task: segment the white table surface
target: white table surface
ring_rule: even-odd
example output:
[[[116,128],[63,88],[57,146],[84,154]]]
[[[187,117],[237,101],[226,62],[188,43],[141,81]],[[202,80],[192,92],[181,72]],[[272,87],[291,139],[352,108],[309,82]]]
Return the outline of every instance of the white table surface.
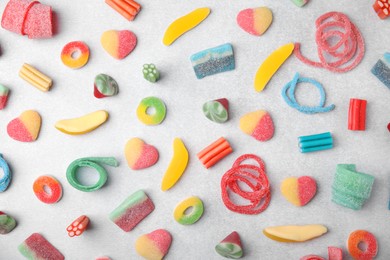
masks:
[[[9,234],[0,236],[0,259],[24,259],[16,247],[33,232],[39,232],[69,259],[94,259],[105,254],[113,259],[140,259],[134,248],[135,240],[141,235],[160,228],[168,229],[174,239],[166,259],[222,259],[214,250],[215,245],[234,229],[241,235],[246,259],[297,259],[308,254],[317,254],[327,258],[327,246],[342,247],[346,256],[346,243],[349,233],[357,229],[366,229],[375,234],[379,242],[378,259],[390,259],[389,212],[387,208],[389,194],[390,150],[390,134],[386,128],[390,120],[390,91],[370,73],[370,69],[389,47],[390,37],[390,19],[382,22],[371,8],[373,1],[312,0],[305,8],[298,8],[288,0],[236,1],[221,0],[217,1],[139,0],[143,8],[134,21],[130,23],[114,11],[101,0],[69,0],[47,1],[43,3],[52,5],[58,19],[58,33],[51,39],[34,41],[0,28],[0,82],[12,90],[7,108],[0,112],[0,151],[9,163],[13,173],[12,183],[6,192],[0,194],[0,209],[17,219],[17,227]],[[365,39],[366,53],[360,65],[350,73],[338,74],[304,65],[296,57],[291,57],[276,74],[263,92],[258,93],[253,90],[253,78],[262,61],[277,47],[289,42],[301,42],[304,55],[317,59],[315,40],[315,19],[324,13],[332,10],[346,13],[360,30]],[[231,166],[236,158],[245,153],[254,153],[265,161],[272,189],[272,199],[267,211],[253,217],[230,212],[222,202],[220,194],[220,178]],[[331,203],[331,187],[337,163],[355,163],[358,170],[376,176],[371,197],[359,212]],[[329,113],[310,115],[303,114],[287,106],[280,95],[283,85],[293,78],[295,72],[318,80],[323,84],[327,94],[327,104],[336,104],[335,110]],[[76,190],[67,182],[65,174],[67,166],[75,159],[89,156],[115,156],[121,164],[118,168],[108,167],[109,181],[100,191],[86,193]],[[144,189],[156,205],[156,210],[131,232],[125,233],[108,219],[108,214],[128,196],[139,189]],[[236,70],[196,80],[189,58],[191,54],[228,42],[234,46]],[[323,223],[330,231],[320,238],[301,244],[285,244],[270,240],[261,233],[266,226]],[[299,209],[287,202],[279,191],[280,182],[288,176],[312,175],[318,182],[318,193],[311,203]],[[43,121],[39,139],[33,143],[20,143],[10,138],[6,132],[7,123],[26,109],[36,109],[41,114]],[[272,114],[276,129],[274,137],[269,142],[259,142],[244,134],[238,128],[239,119],[244,113],[264,108]],[[100,109],[106,109],[110,114],[110,120],[97,130],[82,136],[69,136],[54,129],[55,122],[60,119],[76,117]],[[109,29],[130,29],[138,36],[138,45],[132,54],[120,62],[109,56],[100,45],[100,34]],[[133,137],[139,137],[158,148],[161,157],[155,166],[141,171],[134,171],[128,168],[123,152],[126,141]],[[161,179],[172,157],[172,142],[174,137],[181,137],[190,152],[190,160],[186,171],[175,187],[165,193],[160,190]],[[209,6],[213,11],[202,24],[179,39],[168,48],[161,43],[166,28],[172,21],[196,8]],[[242,9],[267,5],[273,11],[274,21],[264,36],[256,37],[245,33],[236,25],[236,15]],[[157,126],[145,126],[136,119],[135,111],[141,99],[148,96],[162,97],[168,107],[165,122]],[[172,216],[176,204],[192,195],[200,196],[205,203],[205,213],[198,223],[190,226],[182,226],[175,222]],[[32,184],[38,176],[49,174],[59,179],[64,189],[62,201],[50,206],[41,202],[33,195]],[[199,151],[221,136],[226,136],[235,152],[207,171],[195,157]],[[65,43],[79,39],[89,44],[91,55],[88,64],[79,70],[70,69],[61,64],[60,53]],[[297,145],[297,136],[331,131],[336,145],[332,150],[301,155]],[[53,89],[47,93],[40,92],[18,77],[18,71],[24,62],[32,64],[54,79]],[[229,98],[231,119],[226,124],[216,124],[205,118],[201,109],[203,102],[222,97]],[[359,98],[368,100],[366,132],[347,131],[349,98]],[[116,79],[120,87],[119,96],[97,100],[93,95],[93,79],[99,73],[107,73]],[[75,219],[83,213],[91,218],[91,226],[81,237],[69,238],[65,229]],[[154,63],[161,72],[161,79],[156,85],[144,80],[141,70],[144,63]],[[316,105],[319,97],[315,87],[301,87],[297,97],[305,104]],[[83,171],[91,183],[97,178],[92,171]],[[0,1],[0,11],[4,9],[7,1]]]

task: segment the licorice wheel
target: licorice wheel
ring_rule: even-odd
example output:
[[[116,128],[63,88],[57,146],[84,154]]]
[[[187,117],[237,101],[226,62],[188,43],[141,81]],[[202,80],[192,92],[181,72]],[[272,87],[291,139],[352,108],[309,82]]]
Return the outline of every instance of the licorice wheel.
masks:
[[[222,199],[226,207],[230,210],[237,213],[253,215],[254,214],[258,214],[264,211],[269,205],[271,197],[270,187],[267,175],[266,176],[264,163],[259,156],[251,154],[245,154],[236,159],[231,169],[228,170],[223,176],[221,180],[221,191]],[[245,205],[235,204],[229,195],[229,191],[250,202],[250,204]],[[250,159],[256,161],[257,165],[243,164],[244,161]],[[245,190],[240,185],[241,182],[250,188]]]

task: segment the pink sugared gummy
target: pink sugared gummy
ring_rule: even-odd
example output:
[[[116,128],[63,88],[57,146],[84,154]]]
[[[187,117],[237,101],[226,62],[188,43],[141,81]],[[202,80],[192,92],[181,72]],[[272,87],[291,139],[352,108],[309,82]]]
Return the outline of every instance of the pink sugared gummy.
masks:
[[[25,23],[26,17],[30,9],[35,5],[39,4],[39,2],[38,1],[28,0],[10,0],[7,5],[3,13],[1,24],[3,28],[8,30],[19,34],[23,34],[23,28]]]
[[[137,39],[136,35],[132,32],[127,30],[123,30],[121,31],[120,31],[118,36],[119,38],[118,55],[118,59],[123,59],[133,51],[137,44]]]
[[[301,206],[303,206],[307,204],[314,196],[316,193],[317,188],[316,181],[312,178],[308,176],[303,176],[299,178],[298,179],[298,196]]]
[[[29,237],[19,246],[19,250],[34,255],[39,259],[61,260],[65,259],[63,255],[49,242],[41,235],[37,233],[34,233]]]
[[[331,260],[343,260],[343,252],[341,248],[335,247],[328,247],[328,259]]]
[[[159,250],[163,255],[166,255],[168,253],[172,240],[171,234],[166,230],[162,229],[158,229],[146,235],[154,244]]]
[[[255,19],[253,13],[254,15],[253,9],[244,9],[246,10],[242,10],[237,17],[237,22],[241,28],[242,28],[247,32],[253,35],[258,35],[258,33],[255,29],[254,24]]]
[[[23,142],[30,142],[34,140],[28,130],[23,123],[19,118],[14,118],[7,126],[7,132],[10,137],[16,140]]]
[[[8,95],[3,95],[5,96],[0,96],[0,110],[2,110],[6,105],[8,99]]]
[[[272,138],[274,134],[274,126],[273,121],[271,117],[267,112],[259,121],[254,130],[253,131],[252,136],[256,139],[260,141],[266,141]]]
[[[44,38],[48,38],[52,37],[53,33],[52,14],[52,7],[45,5],[39,4],[33,6],[28,13],[25,23],[24,33],[27,34],[30,39]]]
[[[154,146],[150,145],[149,145],[145,143],[142,148],[142,152],[141,152],[140,156],[132,168],[137,170],[139,169],[143,169],[149,167],[153,165],[157,162],[159,158],[159,154],[157,150]]]

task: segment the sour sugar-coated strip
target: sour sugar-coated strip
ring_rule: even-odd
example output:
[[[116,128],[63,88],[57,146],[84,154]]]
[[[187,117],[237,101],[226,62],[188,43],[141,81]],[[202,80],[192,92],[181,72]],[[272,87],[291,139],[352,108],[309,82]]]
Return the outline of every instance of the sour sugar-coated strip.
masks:
[[[295,56],[304,63],[316,67],[325,68],[333,72],[343,73],[351,70],[359,64],[363,58],[365,51],[365,46],[363,38],[360,32],[354,24],[349,19],[345,14],[338,12],[329,12],[319,17],[316,21],[316,25],[317,29],[316,34],[316,39],[318,55],[320,60],[319,62],[313,61],[303,56],[300,50],[300,43],[296,43],[294,51]],[[329,62],[325,58],[330,56],[337,61]],[[339,42],[330,44],[330,39],[334,39],[336,37]]]

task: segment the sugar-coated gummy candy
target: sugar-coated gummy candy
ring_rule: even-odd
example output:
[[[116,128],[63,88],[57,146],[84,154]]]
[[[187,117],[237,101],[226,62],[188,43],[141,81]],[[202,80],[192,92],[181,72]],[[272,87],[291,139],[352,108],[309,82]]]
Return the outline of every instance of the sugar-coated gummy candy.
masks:
[[[67,119],[61,120],[56,122],[55,127],[60,131],[67,134],[72,135],[79,135],[84,134],[90,132],[94,130],[107,121],[109,115],[107,111],[103,110],[99,110],[85,115],[77,118]]]
[[[12,177],[11,169],[10,168],[7,161],[4,158],[2,154],[0,154],[0,167],[3,173],[1,177],[0,178],[0,192],[4,192],[8,187],[10,184]]]
[[[235,64],[233,48],[230,42],[222,45],[201,51],[191,56],[190,59],[197,78],[201,79],[208,76],[223,72],[230,71],[235,69]]]
[[[40,2],[32,0],[10,0],[6,6],[3,13],[1,22],[1,26],[5,29],[22,35],[28,35],[28,37],[33,39],[40,38],[49,38],[53,36],[53,19],[52,10],[50,6],[42,4]]]
[[[272,23],[273,17],[272,11],[267,7],[260,7],[256,8],[251,8],[245,9],[239,12],[236,19],[239,26],[246,32],[256,36],[260,36],[264,34]]]
[[[141,5],[137,2],[133,0],[105,0],[106,3],[116,11],[128,20],[130,21],[134,20],[136,15],[138,14],[141,9]]]
[[[299,177],[291,177],[284,179],[281,185],[280,189],[283,196],[291,203],[296,206],[300,207],[305,205],[311,201],[316,194],[317,188],[316,181],[312,177],[308,176],[303,176]]]
[[[171,45],[172,43],[182,35],[192,29],[198,25],[204,20],[207,18],[210,13],[211,9],[205,7],[203,8],[199,8],[177,19],[169,25],[164,34],[163,40],[163,44],[167,46]]]
[[[226,122],[229,118],[229,102],[226,98],[222,98],[220,99],[213,100],[205,102],[203,105],[202,109],[205,116],[210,120],[217,123],[222,123]]]
[[[183,225],[191,225],[198,221],[202,216],[204,211],[204,207],[203,202],[199,197],[193,196],[184,200],[177,205],[174,211],[174,219],[179,223]],[[190,212],[186,213],[187,210],[190,210]]]
[[[153,211],[155,207],[151,199],[147,196],[143,190],[139,190],[131,195],[127,198],[115,209],[111,212],[109,216],[110,220],[114,222],[117,226],[123,230],[123,231],[128,232],[135,228],[137,225]]]
[[[108,54],[115,58],[120,60],[125,58],[127,56],[133,51],[137,44],[137,37],[132,31],[126,30],[119,31],[115,30],[110,30],[104,32],[101,37],[101,44]]]
[[[75,220],[68,226],[66,230],[67,230],[69,237],[80,236],[87,228],[90,221],[88,217],[84,215],[82,215]]]
[[[376,238],[371,232],[364,230],[356,230],[350,234],[347,243],[347,248],[349,253],[354,259],[359,260],[370,260],[374,259],[377,254],[378,250],[378,243]]]
[[[377,77],[386,87],[390,89],[390,52],[388,52],[384,54],[383,58],[378,60],[371,70],[371,73]]]
[[[129,167],[134,170],[138,170],[150,167],[154,165],[158,161],[159,157],[159,153],[157,149],[153,146],[144,142],[144,141],[139,138],[132,138],[126,143],[124,151],[127,162]]]
[[[180,138],[175,138],[173,142],[173,156],[167,169],[162,180],[161,186],[161,190],[164,191],[168,190],[173,187],[183,174],[187,166],[189,158],[189,153],[183,142]]]
[[[115,80],[115,79],[110,76],[106,74],[99,74],[95,77],[94,84],[94,96],[97,98],[101,98],[113,96],[118,94],[119,92],[119,88],[118,84]]]
[[[269,227],[264,229],[263,232],[264,235],[273,240],[280,242],[302,242],[316,238],[323,235],[323,234],[327,233],[327,228],[322,225],[315,224],[313,225],[307,225],[279,226]]]
[[[144,63],[142,73],[143,71],[144,78],[150,82],[154,83],[158,81],[160,77],[160,73],[159,72],[154,64],[145,64]]]
[[[216,245],[215,249],[218,254],[226,258],[235,259],[239,259],[243,257],[243,249],[241,241],[239,234],[235,231],[233,231],[233,232],[223,239],[220,243]]]
[[[283,98],[288,105],[293,108],[303,113],[307,114],[311,114],[329,112],[335,108],[334,104],[325,107],[326,95],[324,88],[321,83],[314,79],[310,78],[301,77],[297,72],[293,79],[284,86],[281,93]],[[297,100],[295,96],[296,90],[299,83],[308,83],[314,86],[319,90],[320,96],[320,100],[318,106],[311,106],[301,105]]]
[[[2,234],[2,235],[10,233],[15,227],[16,226],[16,222],[14,218],[13,217],[8,215],[1,211],[0,212],[0,234]]]
[[[21,244],[18,247],[19,252],[28,259],[33,260],[41,260],[45,259],[49,260],[61,260],[65,259],[63,255],[48,241],[44,237],[38,233],[34,233],[30,236]]]
[[[1,84],[0,85],[0,110],[4,109],[6,106],[9,94],[9,88],[6,87]]]
[[[141,236],[136,240],[135,247],[137,253],[144,258],[150,260],[159,260],[163,259],[166,254],[168,253],[170,246],[172,242],[172,236],[167,230],[163,229],[159,229],[149,233]]]
[[[365,51],[365,44],[362,35],[357,27],[351,21],[348,16],[340,12],[328,12],[317,18],[316,23],[317,30],[316,35],[316,41],[318,45],[317,51],[320,60],[319,62],[313,61],[303,56],[300,49],[300,43],[295,43],[294,54],[299,60],[308,65],[320,68],[324,68],[332,72],[343,73],[347,72],[355,68],[362,61]],[[333,39],[337,38],[337,43]],[[343,43],[348,42],[348,45]]]
[[[111,258],[106,256],[101,256],[103,257],[99,257],[94,260],[111,260]]]
[[[370,197],[374,181],[374,177],[368,174],[357,172],[354,164],[339,164],[336,169],[336,173],[334,179],[332,187],[332,201],[342,206],[357,210],[361,209],[366,200]]]
[[[328,248],[328,260],[343,260],[343,250],[340,248],[331,246],[329,247]]]
[[[265,165],[261,158],[253,154],[244,154],[237,158],[232,167],[222,176],[221,183],[221,193],[222,199],[225,205],[229,210],[242,214],[248,214],[250,215],[259,214],[268,208],[271,198],[271,192],[269,182],[265,170]],[[250,203],[244,204],[238,203],[231,198],[232,192]],[[243,163],[248,160],[256,161],[256,165]],[[243,189],[240,184],[248,185],[251,189]]]
[[[66,44],[63,48],[61,54],[61,59],[64,65],[65,65],[71,68],[76,69],[83,67],[88,62],[90,53],[88,45],[81,41],[74,41]],[[77,52],[78,56],[74,56]]]
[[[31,142],[35,141],[38,137],[40,131],[41,125],[41,118],[38,112],[30,110],[25,111],[18,117],[9,122],[7,126],[7,132],[9,136],[15,140],[23,142]]]
[[[44,176],[46,175],[38,177],[34,182],[33,185],[33,189],[34,193],[39,200],[45,203],[50,204],[56,203],[61,199],[62,195],[62,187],[59,181],[53,177],[51,176]],[[45,190],[50,190],[48,191]]]
[[[270,140],[274,134],[274,124],[272,118],[268,112],[264,110],[259,110],[257,111],[251,112],[244,115],[240,118],[239,127],[241,131],[251,136],[257,140],[262,142]]]
[[[44,92],[46,92],[50,90],[52,86],[52,79],[38,70],[34,67],[26,63],[25,62],[19,71],[19,76],[27,82],[38,89]]]
[[[254,81],[254,87],[257,92],[263,91],[266,86],[278,69],[279,69],[292,53],[294,49],[294,43],[290,43],[285,45],[284,45],[279,48],[270,54],[262,64],[261,64],[256,73]]]

